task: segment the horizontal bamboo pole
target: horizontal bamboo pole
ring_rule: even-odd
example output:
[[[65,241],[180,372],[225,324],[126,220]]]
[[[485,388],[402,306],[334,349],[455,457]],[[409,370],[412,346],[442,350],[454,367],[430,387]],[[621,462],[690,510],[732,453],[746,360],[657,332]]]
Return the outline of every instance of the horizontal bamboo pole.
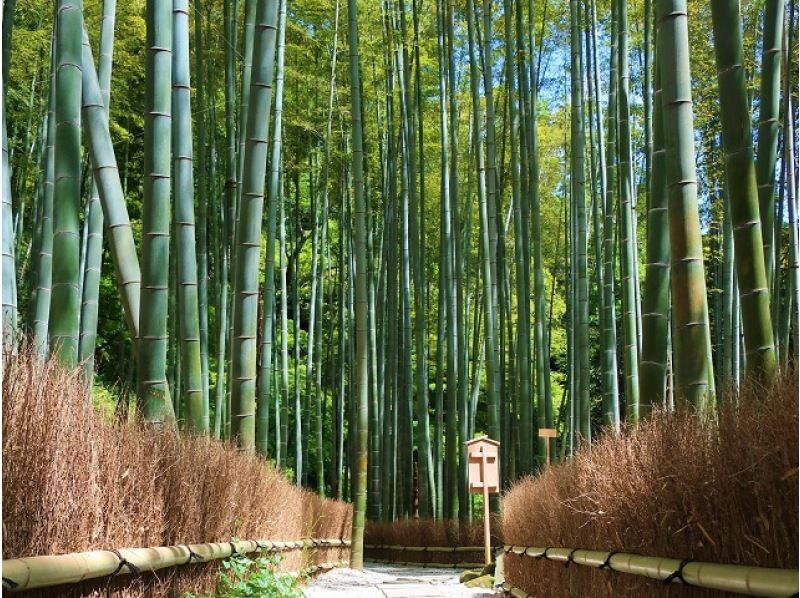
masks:
[[[712,563],[661,557],[653,557],[627,553],[564,548],[529,547],[512,545],[504,545],[504,551],[519,556],[541,558],[597,568],[607,568],[614,571],[642,576],[661,581],[682,581],[688,585],[755,596],[786,597],[797,595],[799,583],[799,570],[782,569]]]
[[[485,566],[485,563],[430,563],[432,562],[425,563],[405,561],[398,561],[387,559],[379,559],[369,557],[365,558],[367,562],[385,564],[389,564],[401,566],[411,566],[421,568],[463,569],[481,568]]]
[[[210,543],[142,548],[127,548],[116,551],[102,550],[56,555],[27,557],[3,560],[2,565],[3,589],[16,591],[76,583],[86,580],[112,575],[119,575],[135,572],[153,571],[179,565],[223,559],[235,554],[245,554],[257,551],[278,552],[304,548],[350,546],[350,540],[334,539],[310,539],[296,541],[248,540],[220,543]]]
[[[484,546],[413,546],[365,544],[365,549],[378,550],[391,550],[396,551],[419,552],[454,553],[475,552],[484,552]]]

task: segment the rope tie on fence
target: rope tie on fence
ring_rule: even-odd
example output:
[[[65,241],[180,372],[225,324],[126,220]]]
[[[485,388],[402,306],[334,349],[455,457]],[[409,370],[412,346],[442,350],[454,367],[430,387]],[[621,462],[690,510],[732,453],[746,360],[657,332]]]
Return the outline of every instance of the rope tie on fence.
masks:
[[[203,557],[193,551],[190,546],[187,544],[183,546],[185,546],[189,554],[187,559],[186,564],[192,564],[193,559],[199,562],[203,562],[204,561]]]
[[[239,553],[234,542],[233,543],[232,541],[227,543],[231,546],[231,557],[234,556],[238,555]]]
[[[603,569],[613,570],[611,566],[610,560],[611,558],[620,553],[617,551],[613,551],[609,552],[605,560],[602,564],[598,566],[598,569],[602,570]]]
[[[535,558],[540,559],[547,559],[549,558],[547,552],[553,547],[546,547],[543,552],[542,554],[536,556]]]
[[[109,551],[116,555],[119,560],[119,564],[113,573],[111,573],[111,578],[119,573],[120,573],[123,567],[127,567],[130,573],[138,575],[142,572],[132,563],[123,557],[120,552],[116,549],[112,549]]]
[[[9,589],[14,589],[20,585],[16,582],[8,578],[4,577],[2,577],[2,583],[7,585]]]
[[[565,568],[568,568],[574,561],[574,555],[578,549],[577,548],[573,548],[569,553],[567,557],[567,561],[565,563]]]
[[[677,569],[663,580],[664,584],[668,584],[677,579],[685,585],[689,585],[683,576],[683,571],[684,567],[690,563],[694,562],[694,560],[688,558],[682,560]]]
[[[266,545],[262,544],[258,541],[255,541],[255,544],[258,550],[260,551],[264,551],[268,549],[268,548]]]

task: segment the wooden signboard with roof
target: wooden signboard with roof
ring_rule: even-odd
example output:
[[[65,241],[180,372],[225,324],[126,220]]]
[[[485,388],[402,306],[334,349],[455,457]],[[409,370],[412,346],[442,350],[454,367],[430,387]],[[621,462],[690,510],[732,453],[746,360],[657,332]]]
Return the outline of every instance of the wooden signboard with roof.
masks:
[[[489,494],[499,492],[499,442],[486,436],[482,436],[466,442],[468,462],[468,481],[470,493],[483,493],[484,513],[485,559],[487,564],[491,563],[491,548],[489,506]]]

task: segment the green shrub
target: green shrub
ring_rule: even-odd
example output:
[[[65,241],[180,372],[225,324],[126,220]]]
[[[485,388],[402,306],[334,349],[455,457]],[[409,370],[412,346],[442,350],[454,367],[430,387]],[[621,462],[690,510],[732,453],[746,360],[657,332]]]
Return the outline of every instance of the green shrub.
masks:
[[[292,598],[301,596],[298,579],[292,576],[278,571],[277,566],[283,558],[279,555],[261,556],[252,559],[244,555],[234,555],[222,562],[223,569],[219,573],[219,578],[216,591],[213,595],[197,595],[190,593],[185,594],[183,598],[247,598],[251,597],[266,598]]]

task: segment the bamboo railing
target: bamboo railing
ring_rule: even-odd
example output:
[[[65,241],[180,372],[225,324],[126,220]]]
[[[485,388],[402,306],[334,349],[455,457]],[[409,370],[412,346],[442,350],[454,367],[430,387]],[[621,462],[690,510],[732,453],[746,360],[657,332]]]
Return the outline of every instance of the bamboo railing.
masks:
[[[235,554],[246,554],[258,551],[271,552],[283,552],[291,550],[350,546],[350,539],[309,539],[294,541],[247,540],[218,543],[189,544],[143,548],[129,548],[117,550],[99,550],[59,555],[26,557],[2,560],[2,581],[4,590],[17,591],[76,583],[91,579],[110,576],[154,571],[170,567],[227,558]],[[311,573],[327,568],[332,568],[335,564],[326,563],[310,567],[303,571]]]
[[[550,560],[642,576],[665,583],[678,582],[693,586],[755,596],[780,597],[797,596],[800,576],[797,570],[721,564],[681,559],[646,556],[620,552],[562,548],[504,545],[503,552],[518,556]],[[524,598],[530,594],[507,583],[503,586],[505,591],[516,598]]]

